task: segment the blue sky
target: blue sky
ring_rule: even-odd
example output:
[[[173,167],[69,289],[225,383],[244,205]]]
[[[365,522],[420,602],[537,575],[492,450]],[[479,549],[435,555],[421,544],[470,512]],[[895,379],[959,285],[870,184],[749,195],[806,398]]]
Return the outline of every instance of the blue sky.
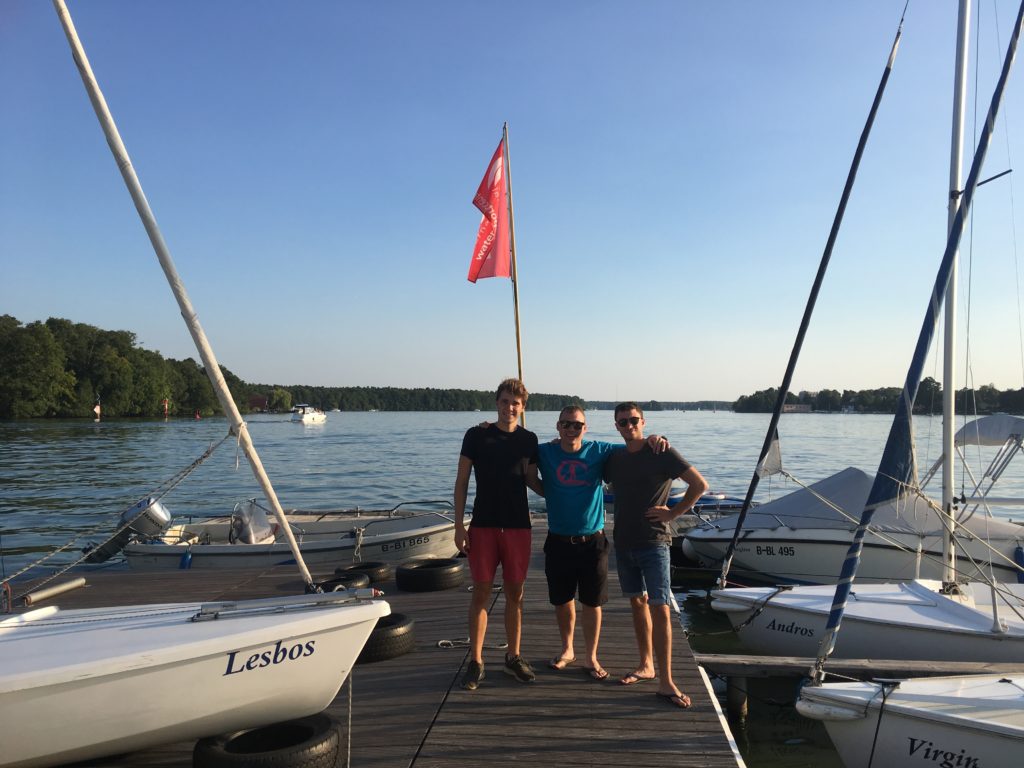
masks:
[[[465,281],[479,215],[470,203],[506,120],[509,124],[525,378],[529,389],[598,399],[725,400],[779,383],[858,138],[893,39],[904,2],[541,2],[334,2],[69,0],[69,8],[160,226],[219,360],[243,379],[262,383],[489,388],[516,370],[511,283],[500,279]],[[196,355],[102,135],[49,2],[5,0],[0,7],[0,311],[27,322],[53,316],[136,333],[140,344],[175,359]],[[794,390],[901,386],[944,243],[956,2],[914,0],[908,12],[900,53],[868,147],[794,382]],[[970,308],[970,360],[957,365],[977,385],[1024,386],[1015,237],[1022,213],[1013,207],[1014,174],[979,192],[961,305]],[[981,0],[978,112],[986,110],[1017,4]],[[1021,72],[1015,71],[986,167],[988,176],[1012,166],[1024,143]],[[973,92],[966,131],[975,131]]]

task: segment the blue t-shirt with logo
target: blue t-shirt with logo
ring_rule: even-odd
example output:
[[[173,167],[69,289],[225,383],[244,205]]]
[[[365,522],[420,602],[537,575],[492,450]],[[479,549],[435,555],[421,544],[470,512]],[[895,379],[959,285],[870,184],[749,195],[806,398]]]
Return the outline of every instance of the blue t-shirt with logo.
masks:
[[[613,451],[624,450],[624,446],[598,441],[583,441],[580,451],[573,453],[565,452],[559,443],[543,443],[538,446],[538,463],[544,487],[549,531],[559,535],[569,536],[591,534],[604,528],[603,479],[604,464]]]

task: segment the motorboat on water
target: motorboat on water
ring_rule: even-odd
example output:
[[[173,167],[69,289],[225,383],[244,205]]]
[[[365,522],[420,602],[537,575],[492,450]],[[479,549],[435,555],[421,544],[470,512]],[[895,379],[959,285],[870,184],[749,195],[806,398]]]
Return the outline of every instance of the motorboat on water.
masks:
[[[310,424],[321,424],[326,422],[327,418],[326,413],[322,410],[308,404],[298,404],[292,410],[291,421],[295,423]]]
[[[288,524],[305,562],[310,565],[337,567],[361,561],[399,562],[413,558],[454,556],[454,517],[429,506],[452,508],[448,501],[405,502],[387,510],[369,510],[287,511]],[[156,516],[167,524],[150,526],[130,536],[123,544],[123,555],[132,569],[143,571],[182,569],[226,569],[248,567],[264,567],[294,563],[294,556],[282,530],[264,506],[254,499],[237,504],[230,516],[195,518],[171,525],[171,516],[160,502],[154,502],[143,518]],[[118,547],[104,547],[104,558],[112,557]],[[103,558],[96,556],[91,562],[101,562]]]
[[[195,739],[319,713],[334,699],[379,618],[391,613],[386,601],[369,598],[369,590],[214,603],[157,604],[62,611],[52,607],[38,608],[0,621],[0,650],[6,660],[0,672],[0,766],[48,766],[81,761],[186,739]]]

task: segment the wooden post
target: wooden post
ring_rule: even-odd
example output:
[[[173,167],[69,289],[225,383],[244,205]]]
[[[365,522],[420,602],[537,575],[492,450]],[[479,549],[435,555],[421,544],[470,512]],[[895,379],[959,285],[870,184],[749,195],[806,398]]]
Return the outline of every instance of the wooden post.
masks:
[[[748,696],[747,689],[748,683],[746,677],[736,676],[727,677],[727,693],[726,698],[728,717],[738,720],[745,720],[748,714]]]

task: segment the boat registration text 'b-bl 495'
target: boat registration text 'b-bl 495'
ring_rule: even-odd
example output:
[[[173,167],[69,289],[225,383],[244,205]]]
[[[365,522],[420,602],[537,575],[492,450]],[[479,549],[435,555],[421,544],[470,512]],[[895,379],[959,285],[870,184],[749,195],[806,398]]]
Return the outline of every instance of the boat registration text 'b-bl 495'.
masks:
[[[765,545],[757,545],[755,549],[757,556],[776,556],[791,557],[795,556],[795,547],[791,546]]]

